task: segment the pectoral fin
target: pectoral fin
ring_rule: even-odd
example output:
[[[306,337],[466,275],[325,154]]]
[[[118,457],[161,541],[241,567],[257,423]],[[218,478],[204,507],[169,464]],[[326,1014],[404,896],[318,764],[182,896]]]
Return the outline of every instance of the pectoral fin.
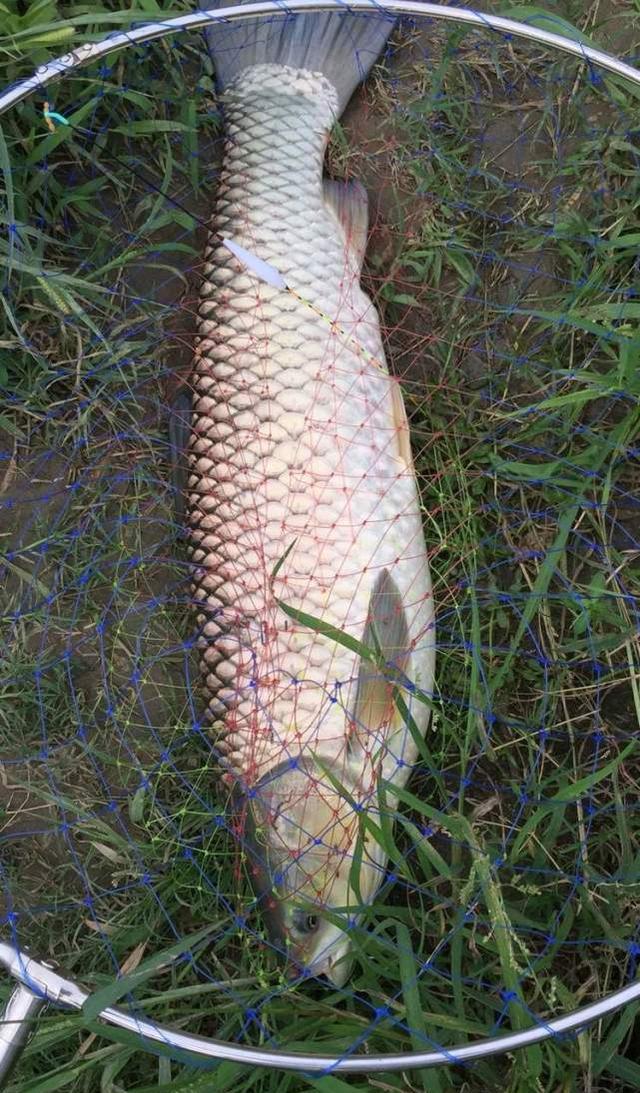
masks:
[[[370,598],[368,616],[361,642],[374,654],[375,661],[361,657],[353,705],[350,749],[352,753],[359,747],[370,753],[376,750],[393,719],[394,710],[393,699],[394,683],[404,678],[410,654],[410,642],[405,610],[398,588],[389,571],[385,568],[377,579]]]

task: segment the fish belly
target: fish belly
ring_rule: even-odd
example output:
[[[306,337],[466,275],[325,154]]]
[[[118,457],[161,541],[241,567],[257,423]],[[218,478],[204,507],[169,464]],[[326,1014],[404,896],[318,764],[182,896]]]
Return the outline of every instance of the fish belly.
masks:
[[[384,360],[376,311],[359,284],[358,262],[332,209],[323,200],[322,160],[335,107],[332,87],[322,76],[273,66],[250,69],[228,89],[225,102],[226,152],[205,263],[194,371],[188,490],[191,561],[208,719],[218,731],[219,751],[230,772],[250,787],[275,766],[308,750],[335,761],[346,754],[349,702],[358,670],[357,654],[285,613],[283,603],[361,639],[373,586],[382,569],[389,569],[402,596],[413,646],[410,675],[419,686],[430,687],[433,668],[431,591],[414,470],[398,440],[397,399]],[[222,245],[228,238],[277,268],[292,292],[260,282]],[[412,742],[398,742],[408,764],[415,755]]]

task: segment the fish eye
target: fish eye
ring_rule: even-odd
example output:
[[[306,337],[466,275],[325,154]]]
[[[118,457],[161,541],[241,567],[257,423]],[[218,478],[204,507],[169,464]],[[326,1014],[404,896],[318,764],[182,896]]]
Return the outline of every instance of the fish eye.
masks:
[[[295,911],[293,917],[293,926],[296,932],[302,935],[307,935],[312,933],[318,928],[319,922],[319,917],[315,914],[302,911]]]

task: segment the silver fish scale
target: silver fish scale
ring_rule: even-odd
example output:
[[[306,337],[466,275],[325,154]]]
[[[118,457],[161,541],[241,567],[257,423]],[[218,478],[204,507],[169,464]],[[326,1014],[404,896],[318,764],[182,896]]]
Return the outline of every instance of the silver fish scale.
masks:
[[[277,599],[361,638],[373,584],[383,568],[388,567],[402,595],[412,638],[418,649],[432,623],[429,577],[413,469],[401,458],[390,380],[385,368],[376,311],[358,284],[358,262],[332,209],[325,204],[322,185],[323,156],[336,105],[334,88],[321,76],[266,64],[246,71],[226,93],[227,147],[204,272],[195,363],[189,485],[190,535],[202,670],[208,695],[207,716],[219,732],[219,747],[231,772],[250,784],[274,766],[308,746],[335,759],[344,753],[348,704],[359,667],[354,653],[286,616]],[[302,299],[261,282],[220,243],[227,237],[276,267]],[[423,657],[425,684],[430,672],[430,652]],[[272,571],[291,547],[275,578]]]

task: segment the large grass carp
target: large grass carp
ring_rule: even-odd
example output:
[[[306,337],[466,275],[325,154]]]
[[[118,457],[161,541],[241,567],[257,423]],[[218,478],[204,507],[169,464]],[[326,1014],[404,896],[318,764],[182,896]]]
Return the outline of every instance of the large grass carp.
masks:
[[[429,693],[432,689],[435,641],[431,585],[406,415],[398,382],[387,371],[376,309],[359,284],[367,234],[367,201],[360,185],[323,180],[323,161],[331,127],[383,47],[392,25],[384,16],[308,15],[210,31],[210,45],[221,91],[226,131],[225,154],[204,268],[194,369],[188,488],[191,557],[208,716],[223,764],[244,798],[252,850],[254,880],[274,942],[297,964],[340,985],[348,974],[349,933],[357,928],[359,910],[373,898],[384,876],[385,854],[362,815],[378,815],[380,786],[387,784],[387,807],[394,804],[392,786],[404,784],[416,755],[415,734],[428,726],[428,706],[412,700],[406,681]],[[393,697],[398,685],[413,714],[411,732]]]

